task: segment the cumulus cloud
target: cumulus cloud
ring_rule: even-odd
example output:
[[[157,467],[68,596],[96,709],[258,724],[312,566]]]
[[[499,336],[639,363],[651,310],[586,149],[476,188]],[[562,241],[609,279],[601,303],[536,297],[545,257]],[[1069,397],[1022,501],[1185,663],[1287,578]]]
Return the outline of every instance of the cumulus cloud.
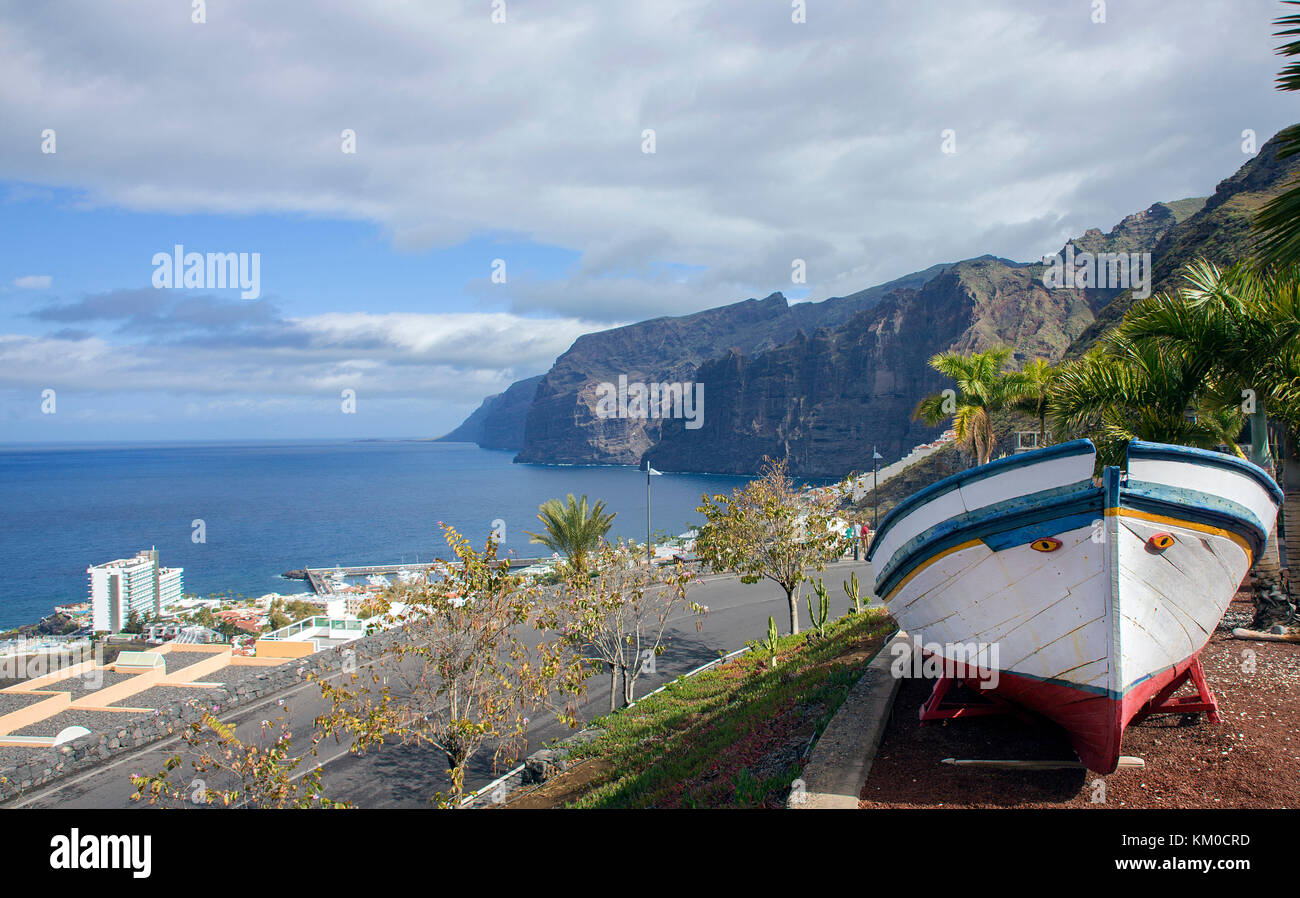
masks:
[[[320,0],[310,6],[227,0],[199,26],[166,0],[141,0],[124,16],[115,4],[4,3],[0,16],[0,114],[13,134],[59,129],[57,157],[15,140],[0,145],[0,166],[13,179],[87,189],[90,201],[167,212],[285,211],[378,221],[398,247],[449,246],[477,234],[503,231],[583,253],[579,269],[552,285],[513,281],[503,292],[519,310],[625,319],[687,311],[789,287],[791,260],[805,259],[813,298],[847,293],[935,263],[988,252],[1025,261],[1057,249],[1067,237],[1165,199],[1205,193],[1242,163],[1241,131],[1254,128],[1262,142],[1293,115],[1275,91],[1270,21],[1279,8],[1269,0],[1111,3],[1105,24],[1091,22],[1091,4],[1006,0],[961,3],[942,0],[817,0],[803,25],[791,22],[789,5],[736,0],[624,4],[556,0],[509,4],[506,24],[492,24],[489,4],[373,4]],[[356,131],[357,153],[341,153],[342,130]],[[941,152],[941,133],[954,132],[957,153]],[[655,153],[642,153],[644,129],[655,130]],[[663,279],[662,264],[681,266],[678,278]]]
[[[544,371],[580,332],[805,287],[791,282],[792,262],[805,263],[809,299],[843,295],[930,265],[987,253],[1028,261],[1156,201],[1206,194],[1244,162],[1242,133],[1252,129],[1260,143],[1294,119],[1290,99],[1274,91],[1273,0],[1194,0],[1109,3],[1107,23],[1091,22],[1091,4],[1011,0],[815,0],[803,25],[791,21],[789,4],[731,0],[637,4],[560,0],[509,3],[506,24],[493,24],[489,3],[221,2],[201,26],[171,0],[117,4],[0,2],[0,119],[14,139],[0,142],[0,170],[10,203],[71,187],[82,204],[180,215],[273,213],[371,222],[400,250],[453,246],[485,235],[577,252],[572,268],[550,279],[513,273],[507,285],[470,281],[463,292],[483,310],[451,314],[386,313],[358,297],[357,311],[287,316],[272,295],[250,303],[153,290],[111,290],[18,310],[23,326],[0,327],[0,387],[187,394],[185,415],[279,414],[280,405],[357,388],[408,413],[427,401],[462,408],[522,377]],[[51,275],[14,276],[14,288],[48,289]],[[58,153],[41,153],[43,130],[56,130]],[[340,151],[345,128],[356,134],[356,154]]]
[[[70,325],[43,335],[0,334],[0,388],[59,388],[86,391],[144,391],[161,389],[178,394],[246,394],[264,406],[265,397],[333,394],[347,387],[375,396],[414,397],[454,404],[474,402],[520,378],[545,371],[578,335],[597,328],[591,321],[573,318],[533,319],[510,313],[422,314],[335,313],[292,318],[282,316],[269,300],[251,302],[143,289],[112,291],[45,306],[30,313],[35,320]]]

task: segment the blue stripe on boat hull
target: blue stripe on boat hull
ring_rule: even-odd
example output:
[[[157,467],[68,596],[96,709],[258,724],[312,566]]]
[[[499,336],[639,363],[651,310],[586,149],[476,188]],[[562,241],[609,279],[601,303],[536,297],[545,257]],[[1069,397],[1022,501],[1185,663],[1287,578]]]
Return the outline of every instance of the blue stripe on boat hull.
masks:
[[[1117,470],[1101,488],[1075,484],[1015,498],[943,521],[899,547],[876,581],[876,595],[887,596],[908,574],[951,547],[979,538],[995,552],[1025,545],[1040,537],[1056,537],[1085,525],[1102,514],[1105,508],[1129,508],[1230,531],[1245,539],[1257,556],[1268,536],[1253,513],[1235,502],[1198,491],[1139,481],[1121,485]]]
[[[1245,474],[1268,492],[1276,504],[1282,504],[1284,497],[1282,490],[1268,473],[1249,461],[1214,451],[1189,447],[1146,442],[1137,439],[1130,441],[1127,450],[1128,458],[1167,460],[1219,468]]]
[[[1019,497],[949,519],[925,531],[897,550],[876,581],[876,595],[885,596],[908,574],[948,548],[973,540],[996,541],[1001,549],[1030,542],[1039,537],[1057,535],[1082,525],[1073,522],[1083,519],[1084,524],[1102,515],[1101,490],[1085,482]]]
[[[876,547],[885,533],[912,511],[934,499],[964,485],[1012,470],[1030,466],[1055,458],[1070,457],[1095,453],[1095,448],[1090,440],[1081,439],[1011,456],[986,463],[977,467],[951,475],[936,482],[909,496],[888,512],[877,529],[866,557],[866,561],[871,561]]]
[[[1247,540],[1255,554],[1259,554],[1272,527],[1264,525],[1251,510],[1231,500],[1197,490],[1130,479],[1123,487],[1121,502],[1124,507],[1182,519],[1231,531]]]

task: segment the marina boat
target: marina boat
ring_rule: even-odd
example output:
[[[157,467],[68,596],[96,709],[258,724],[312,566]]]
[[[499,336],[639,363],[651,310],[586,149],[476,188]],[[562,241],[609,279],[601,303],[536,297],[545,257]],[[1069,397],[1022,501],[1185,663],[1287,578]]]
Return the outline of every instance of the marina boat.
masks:
[[[953,475],[910,496],[883,518],[867,555],[875,576],[875,589],[923,658],[941,672],[920,717],[931,720],[1028,709],[1063,726],[1082,762],[1097,773],[1116,770],[1124,728],[1154,713],[1206,712],[1217,723],[1217,706],[1202,673],[1199,656],[1274,525],[1283,494],[1269,475],[1251,463],[1222,453],[1134,440],[1127,446],[1127,473],[1110,466],[1094,480],[1095,448],[1089,440],[1077,440],[1005,458]],[[946,695],[955,684],[979,690],[975,701],[953,704]],[[1197,696],[1172,697],[1189,680]]]
[[[367,577],[367,582],[370,586],[385,589],[391,587],[391,580],[387,577],[381,574],[374,574]]]

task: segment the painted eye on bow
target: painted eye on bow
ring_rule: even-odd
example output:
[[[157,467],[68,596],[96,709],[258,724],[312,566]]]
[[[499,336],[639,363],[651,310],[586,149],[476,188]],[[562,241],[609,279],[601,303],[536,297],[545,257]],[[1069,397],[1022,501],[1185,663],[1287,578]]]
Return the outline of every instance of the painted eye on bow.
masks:
[[[1174,537],[1168,533],[1162,532],[1152,535],[1147,541],[1147,547],[1154,551],[1162,551],[1173,545],[1175,541]]]
[[[1043,552],[1051,552],[1055,551],[1061,547],[1062,543],[1059,539],[1047,537],[1049,538],[1040,538],[1033,541],[1029,546],[1036,551]]]

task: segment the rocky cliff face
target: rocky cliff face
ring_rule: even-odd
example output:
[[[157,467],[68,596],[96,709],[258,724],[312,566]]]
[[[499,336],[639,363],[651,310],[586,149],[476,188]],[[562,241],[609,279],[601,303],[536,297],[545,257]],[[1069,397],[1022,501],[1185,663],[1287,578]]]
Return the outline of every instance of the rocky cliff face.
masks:
[[[475,442],[483,448],[517,450],[523,446],[525,421],[543,375],[537,375],[514,383],[503,393],[487,397],[473,413],[458,427],[438,440],[445,442]]]
[[[456,428],[452,431],[440,437],[435,441],[444,442],[461,442],[480,443],[483,435],[483,423],[503,394],[493,394],[483,399],[479,407]]]
[[[919,286],[946,267],[939,266],[845,297],[792,305],[779,293],[681,317],[665,317],[580,337],[543,378],[528,412],[523,447],[516,462],[637,465],[647,450],[659,442],[660,419],[602,416],[597,407],[602,383],[617,384],[621,375],[629,382],[656,383],[687,383],[695,381],[698,366],[733,349],[752,356],[782,345],[799,333],[844,323],[860,311],[873,307],[895,290]]]
[[[768,456],[790,458],[792,472],[806,476],[838,476],[869,461],[873,443],[890,462],[938,432],[909,420],[919,397],[941,386],[941,378],[925,364],[930,356],[943,350],[975,351],[995,345],[1011,345],[1019,358],[1059,358],[1118,290],[1045,288],[1042,266],[987,256],[930,269],[848,297],[790,306],[781,293],[679,318],[664,318],[581,337],[543,379],[529,413],[519,462],[554,463],[637,464],[645,457],[662,470],[750,473]],[[621,374],[630,382],[703,382],[704,410],[700,429],[688,428],[684,420],[601,416],[601,383],[616,383]],[[1092,229],[1073,242],[1077,251],[1147,252],[1176,225],[1184,205],[1159,204],[1123,220],[1107,234]]]
[[[1183,221],[1204,207],[1207,198],[1197,197],[1166,203],[1157,203],[1145,210],[1127,216],[1105,235],[1098,228],[1088,229],[1083,235],[1070,241],[1076,250],[1094,253],[1107,252],[1142,252],[1151,251],[1162,237]]]
[[[524,444],[524,424],[529,410],[534,400],[543,375],[538,375],[514,383],[501,395],[483,422],[483,431],[479,443],[483,448],[519,450]]]
[[[846,297],[791,306],[780,293],[678,318],[663,318],[580,337],[539,382],[523,424],[517,461],[543,463],[636,464],[644,457],[661,470],[752,473],[765,455],[790,458],[792,471],[803,476],[838,476],[869,467],[872,444],[890,461],[937,432],[909,420],[919,398],[945,384],[925,363],[932,354],[945,350],[972,351],[999,344],[1012,346],[1018,358],[1059,358],[1082,351],[1122,315],[1134,299],[1128,290],[1045,288],[1042,263],[1018,263],[989,256],[932,268]],[[1300,170],[1300,158],[1277,160],[1275,138],[1209,198],[1159,203],[1125,218],[1107,233],[1093,228],[1069,242],[1073,252],[1153,253],[1152,290],[1171,286],[1178,268],[1199,254],[1226,263],[1246,255],[1251,214]],[[621,374],[631,382],[704,384],[702,427],[689,429],[681,419],[603,417],[598,408],[601,383],[616,383]],[[505,421],[500,396],[479,418]],[[472,417],[459,429],[486,439],[487,428]]]
[[[697,378],[705,384],[706,412],[701,429],[689,430],[678,419],[664,422],[660,441],[646,457],[659,470],[747,473],[757,470],[765,456],[789,458],[792,472],[809,477],[839,477],[853,470],[870,470],[873,445],[889,463],[940,432],[911,420],[911,413],[922,396],[945,387],[945,379],[926,364],[933,354],[948,350],[977,351],[996,345],[1011,345],[1024,357],[1056,357],[1094,319],[1086,292],[1072,289],[1048,290],[1041,282],[1042,266],[1027,266],[987,257],[956,264],[917,290],[898,290],[880,305],[859,314],[841,327],[820,329],[810,337],[801,334],[782,347],[752,356],[736,352],[701,367]]]
[[[1220,183],[1211,197],[1194,207],[1183,201],[1175,225],[1164,233],[1151,251],[1153,256],[1152,293],[1157,293],[1177,287],[1179,269],[1199,257],[1225,266],[1249,256],[1253,242],[1252,223],[1255,213],[1271,198],[1281,193],[1300,172],[1300,155],[1280,160],[1277,155],[1279,141],[1276,135],[1233,175]],[[1135,300],[1131,291],[1121,291],[1114,300],[1098,313],[1096,322],[1086,329],[1069,349],[1068,356],[1077,356],[1095,343],[1105,331],[1118,322]]]

